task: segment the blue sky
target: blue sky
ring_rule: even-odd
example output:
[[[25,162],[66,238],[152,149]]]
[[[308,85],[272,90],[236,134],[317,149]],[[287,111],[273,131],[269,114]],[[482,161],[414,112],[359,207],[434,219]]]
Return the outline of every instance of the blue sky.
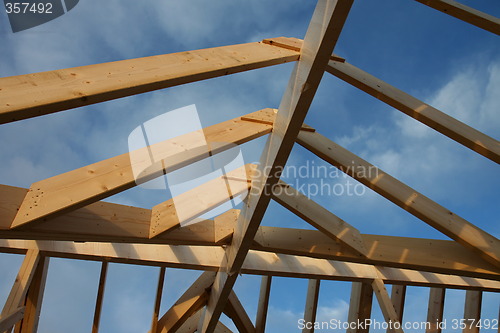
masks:
[[[38,27],[14,34],[10,30],[5,12],[0,12],[0,76],[9,76],[125,59],[255,41],[280,36],[303,38],[315,2],[292,0],[264,1],[183,1],[81,0],[77,7],[64,16]],[[500,44],[496,36],[410,0],[357,0],[354,5],[335,51],[349,62],[497,139],[500,126]],[[36,181],[126,152],[129,132],[145,121],[179,107],[196,104],[203,125],[207,126],[267,107],[278,107],[293,65],[287,64],[126,98],[0,126],[0,183],[25,187]],[[447,208],[496,236],[500,236],[498,166],[330,75],[325,74],[306,121],[321,133],[388,172]],[[88,332],[91,324],[100,267],[99,263],[53,259],[48,279],[39,332]],[[101,332],[129,332],[148,331],[158,269],[111,263],[101,325]],[[316,196],[317,201],[364,233],[446,239],[444,235],[367,189],[363,196]],[[303,311],[307,280],[275,278],[273,282],[268,324],[268,332],[295,332]],[[317,319],[346,318],[350,287],[347,282],[323,282]],[[196,272],[168,269],[162,309],[166,310],[197,276]],[[167,200],[164,193],[137,188],[108,199],[113,202],[148,207]],[[260,277],[244,276],[237,280],[236,289],[251,318],[255,316]],[[425,320],[428,295],[427,288],[408,288],[405,320]],[[21,256],[0,254],[0,302],[4,301],[22,260]],[[262,224],[302,228],[311,227],[276,204],[271,204]],[[444,313],[449,320],[459,317],[463,309],[464,291],[449,291]],[[483,318],[497,318],[499,295],[485,293],[483,305]],[[290,155],[289,164],[299,166],[311,161],[323,163],[298,145]],[[482,0],[463,3],[500,17],[500,6],[498,0]],[[257,161],[265,141],[260,139],[242,147],[246,162]],[[381,318],[378,306],[374,301],[374,315]],[[347,179],[340,178],[333,181],[342,183]]]

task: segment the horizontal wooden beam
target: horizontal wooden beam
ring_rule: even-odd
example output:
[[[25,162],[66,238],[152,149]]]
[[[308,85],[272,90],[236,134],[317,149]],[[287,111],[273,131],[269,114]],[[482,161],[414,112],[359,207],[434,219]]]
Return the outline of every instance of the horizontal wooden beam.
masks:
[[[0,124],[38,116],[160,89],[245,71],[298,60],[299,52],[287,49],[277,48],[261,42],[227,46],[113,62],[31,74],[0,78],[1,93],[0,98]]]
[[[385,283],[448,288],[500,292],[500,281],[475,278],[377,266],[370,265],[281,254],[250,250],[248,255],[240,272],[242,274],[264,275],[314,279],[349,281],[370,281],[376,278],[381,278]],[[138,244],[88,243],[46,241],[4,240],[0,239],[0,252],[17,253],[24,253],[29,249],[37,249],[48,256],[75,259],[102,261],[107,260],[111,262],[212,271],[217,271],[224,259],[225,252],[221,247]]]
[[[87,205],[108,197],[133,187],[140,183],[163,175],[205,158],[264,135],[271,132],[272,126],[253,122],[242,121],[240,117],[203,129],[204,141],[200,143],[200,132],[194,132],[190,133],[146,147],[134,152],[121,155],[52,177],[32,184],[12,224],[13,228],[23,226],[32,222],[46,220]],[[148,166],[141,175],[134,175],[134,166],[138,168]],[[131,160],[131,154],[145,158]],[[264,109],[256,113],[272,112],[272,109]],[[150,153],[155,157],[151,162]]]
[[[364,245],[363,240],[358,230],[300,192],[284,182],[280,181],[273,191],[273,199],[292,212],[297,215],[332,239],[341,243],[362,257],[366,257],[368,252]]]
[[[482,12],[452,0],[415,0],[421,3],[440,11],[461,20],[498,35],[500,35],[500,19],[491,15]]]
[[[307,132],[303,131],[299,133],[297,142],[316,155],[375,191],[436,229],[474,252],[495,266],[500,267],[500,240],[450,211],[381,170],[318,133]]]
[[[480,154],[497,163],[500,163],[500,143],[495,139],[469,126],[433,107],[402,91],[346,62],[342,62],[330,61],[327,67],[327,71],[333,75],[369,94],[393,107],[418,121],[430,127],[470,149]]]
[[[240,211],[231,210],[215,218],[215,221],[209,220],[172,230],[150,240],[148,235],[151,210],[103,202],[98,202],[48,221],[28,226],[22,230],[7,230],[19,207],[26,193],[26,189],[0,185],[0,238],[13,239],[22,239],[124,243],[144,244],[197,245],[227,245],[231,238]],[[476,258],[475,254],[453,241],[400,237],[368,235],[360,235],[368,251],[366,259],[319,231],[261,226],[251,247],[258,250],[319,258],[372,264],[442,273],[494,279],[500,279],[500,272],[492,265]]]

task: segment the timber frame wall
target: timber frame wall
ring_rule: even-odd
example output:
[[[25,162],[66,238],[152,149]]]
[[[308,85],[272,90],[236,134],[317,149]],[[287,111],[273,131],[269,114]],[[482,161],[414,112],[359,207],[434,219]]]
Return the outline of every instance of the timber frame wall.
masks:
[[[0,317],[0,332],[36,332],[50,257],[101,261],[102,266],[92,332],[98,331],[108,263],[117,262],[161,267],[151,332],[230,332],[218,319],[223,312],[231,318],[240,332],[264,332],[272,276],[307,278],[309,282],[304,319],[314,322],[321,280],[352,281],[349,321],[370,318],[374,294],[386,321],[402,322],[406,286],[424,286],[429,288],[428,321],[442,320],[446,288],[467,289],[464,319],[480,319],[482,291],[500,292],[500,240],[443,207],[381,170],[373,177],[355,171],[349,175],[452,239],[453,241],[366,235],[280,180],[277,171],[284,166],[294,144],[298,143],[330,164],[343,170],[350,165],[370,169],[371,164],[336,144],[303,123],[320,81],[325,71],[373,96],[496,163],[500,163],[500,146],[499,142],[365,72],[332,53],[354,0],[319,0],[304,40],[280,37],[259,42],[177,53],[11,77],[0,78],[0,123],[6,123],[196,81],[288,62],[296,63],[279,109],[265,109],[203,129],[208,143],[225,142],[212,150],[214,154],[262,136],[269,138],[259,166],[246,165],[247,179],[236,180],[237,194],[250,191],[241,210],[231,210],[215,218],[183,227],[170,200],[149,209],[131,207],[99,201],[136,185],[129,154],[121,155],[32,184],[29,189],[0,185],[0,251],[26,255]],[[150,179],[204,158],[192,144],[191,133],[153,146],[167,163],[148,169],[141,177]],[[165,314],[159,312],[166,266],[205,271]],[[495,34],[500,35],[500,20],[450,0],[417,0],[424,4]],[[239,273],[262,275],[262,281],[256,321],[251,320],[232,289]],[[259,226],[270,200],[276,201],[318,229],[308,230]],[[210,182],[187,192],[176,199],[187,201],[199,198],[200,202],[192,202],[190,215],[193,219],[226,200],[211,189],[227,177]],[[439,327],[430,327],[427,332],[440,332]],[[477,328],[466,328],[465,332],[478,332]],[[393,284],[391,296],[385,288]]]

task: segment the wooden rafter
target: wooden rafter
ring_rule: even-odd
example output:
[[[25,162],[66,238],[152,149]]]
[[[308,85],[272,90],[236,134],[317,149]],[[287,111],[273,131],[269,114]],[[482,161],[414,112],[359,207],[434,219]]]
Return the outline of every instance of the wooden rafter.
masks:
[[[320,280],[310,279],[308,282],[308,287],[306,297],[305,307],[304,314],[304,323],[306,323],[305,327],[303,328],[302,333],[314,333],[314,323],[316,320],[317,309],[318,305],[320,286]]]
[[[135,186],[139,183],[158,177],[192,163],[269,133],[273,126],[254,122],[242,121],[239,117],[225,122],[205,128],[203,132],[206,142],[199,142],[200,132],[194,132],[190,133],[146,147],[134,152],[121,155],[34,183],[23,202],[16,217],[12,223],[12,227],[18,227],[23,226],[31,222],[49,219],[95,202]],[[136,167],[149,166],[139,175],[134,175],[132,162]],[[131,162],[131,154],[142,158]],[[154,161],[150,161],[150,152],[155,157]],[[266,109],[259,112],[270,112]]]
[[[391,299],[386,289],[384,282],[380,279],[374,279],[372,283],[372,287],[375,295],[377,299],[386,322],[390,324],[392,323],[392,330],[397,333],[405,333],[401,327],[401,323],[399,320],[399,316],[396,311]]]
[[[466,327],[461,331],[464,333],[479,333],[479,329],[481,325],[480,320],[481,316],[482,298],[482,292],[469,290],[470,291],[466,291],[466,295],[464,305],[464,315],[465,323]]]
[[[200,329],[201,333],[212,332],[216,324],[246,256],[270,200],[272,186],[278,182],[280,170],[285,164],[287,160],[324,72],[325,66],[339,37],[352,4],[352,0],[342,0],[334,1],[320,0],[312,17],[304,42],[300,58],[295,67],[277,113],[272,131],[261,159],[260,170],[264,170],[259,177],[254,179],[251,192],[241,214],[233,236],[232,244],[227,248],[227,265],[217,275]]]
[[[213,284],[215,273],[213,272],[203,272],[200,276],[159,320],[157,327],[157,333],[175,332],[187,319],[198,311],[206,304],[207,296],[207,289]]]
[[[500,143],[495,139],[469,126],[391,85],[348,63],[343,59],[336,58],[329,61],[326,71],[344,81],[382,101],[420,122],[434,129],[444,135],[499,164],[500,162]],[[287,48],[296,49],[300,49],[302,45],[302,40],[294,38],[281,38],[270,39],[272,45]]]
[[[229,297],[224,310],[224,313],[233,321],[239,332],[244,333],[255,333],[255,327],[244,308],[239,299],[234,291],[232,291]]]
[[[34,276],[41,257],[39,249],[29,249],[27,251],[11,290],[1,312],[0,317],[5,318],[9,317],[15,312],[19,312],[19,308],[24,307],[25,298]]]
[[[500,143],[495,139],[475,129],[456,119],[404,92],[346,62],[330,61],[327,67],[327,71],[333,75],[356,87],[393,107],[418,121],[430,127],[470,149],[484,156],[497,163],[500,163]]]
[[[40,256],[39,262],[36,269],[27,293],[26,298],[24,303],[25,311],[23,319],[18,323],[16,325],[14,333],[30,333],[37,332],[45,288],[49,266],[50,258],[45,256]]]
[[[165,276],[166,268],[164,267],[160,267],[159,275],[158,279],[157,290],[155,298],[155,303],[153,313],[151,328],[150,332],[154,332],[153,333],[157,332],[158,321],[159,317],[159,313],[160,309],[163,290]]]
[[[306,196],[283,181],[279,181],[278,185],[273,192],[273,197],[277,202],[318,229],[333,240],[338,241],[353,251],[360,256],[365,257],[368,252],[361,236],[358,230]]]
[[[0,124],[33,117],[101,102],[169,87],[288,62],[298,60],[299,53],[292,50],[274,48],[268,44],[260,42],[235,45],[120,61],[10,77],[0,78],[2,93],[0,97]]]
[[[415,0],[421,3],[464,21],[483,29],[491,32],[497,35],[500,35],[500,19],[467,6],[452,0]]]
[[[500,268],[500,240],[450,211],[379,169],[325,137],[316,132],[303,132],[299,133],[298,143],[316,155],[362,183],[409,212],[436,229],[479,255],[494,265]]]

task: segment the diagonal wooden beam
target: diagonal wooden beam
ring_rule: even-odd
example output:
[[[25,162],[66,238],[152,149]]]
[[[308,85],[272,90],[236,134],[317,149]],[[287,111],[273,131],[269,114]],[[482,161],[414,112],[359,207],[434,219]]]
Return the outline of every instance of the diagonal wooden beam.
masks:
[[[225,307],[224,312],[228,317],[232,319],[239,332],[244,333],[255,333],[255,327],[244,308],[239,299],[234,291],[232,291],[229,297]]]
[[[160,333],[174,332],[179,328],[180,328],[185,321],[203,307],[206,303],[208,297],[207,292],[214,280],[215,274],[214,272],[203,272],[200,276],[159,320],[157,327],[157,332]]]
[[[1,78],[0,83],[2,90],[0,97],[0,124],[38,116],[142,93],[188,83],[250,70],[298,60],[300,53],[292,50],[276,48],[261,42],[227,46],[148,57],[45,72]]]
[[[500,268],[500,240],[450,211],[379,169],[318,133],[306,132],[302,131],[299,135],[297,142],[316,155],[383,196],[436,229],[474,252],[494,265]]]
[[[26,296],[25,303],[25,311],[23,319],[15,327],[14,333],[30,333],[37,332],[45,288],[49,266],[50,258],[46,256],[40,256],[39,262],[36,269]]]
[[[371,282],[375,278],[381,278],[385,283],[432,287],[443,287],[448,288],[500,292],[500,281],[495,280],[436,273],[406,269],[377,266],[378,274],[374,273],[373,265],[346,262],[250,250],[241,270],[241,274],[264,275],[313,279],[348,281],[366,281]],[[84,243],[49,241],[7,240],[0,239],[0,251],[10,253],[24,253],[28,250],[39,250],[52,257],[101,261],[106,260],[112,262],[142,265],[191,269],[209,271],[217,271],[221,266],[224,256],[224,250],[219,246],[194,246],[137,244],[97,243],[88,242]]]
[[[49,219],[82,207],[133,187],[142,182],[158,177],[194,162],[264,135],[270,133],[272,126],[253,122],[242,121],[239,117],[225,122],[205,128],[203,132],[207,146],[199,140],[200,132],[193,132],[152,145],[134,152],[134,156],[140,156],[145,158],[131,160],[131,155],[127,153],[34,183],[23,202],[12,224],[13,228],[23,226],[32,222]],[[134,176],[133,166],[148,166],[140,176]],[[274,112],[270,109],[263,109],[259,113]],[[154,154],[154,160],[150,161],[150,153]]]
[[[279,185],[273,189],[273,197],[276,201],[289,210],[306,221],[332,239],[340,242],[360,256],[365,257],[368,252],[364,245],[363,240],[358,230],[300,192],[284,182],[280,180]]]
[[[184,223],[189,222],[205,213],[234,198],[248,192],[251,178],[256,166],[251,164],[247,164],[216,178],[153,207],[149,236],[151,238],[155,237],[163,233],[179,227]]]
[[[343,59],[336,58],[331,60],[326,68],[329,73],[367,93],[393,107],[418,121],[434,129],[444,135],[499,164],[500,162],[500,143],[495,139],[469,126],[391,85],[348,63]],[[287,48],[300,50],[302,46],[302,40],[294,38],[276,38],[270,40],[272,45]],[[431,3],[440,3],[437,1]]]
[[[4,315],[0,315],[0,332],[9,332],[9,333],[13,326],[23,318],[25,310],[24,306],[16,309],[10,313]]]
[[[398,315],[386,289],[384,282],[380,279],[374,279],[372,283],[372,287],[381,309],[386,322],[390,325],[390,327],[394,332],[399,333],[405,333],[401,327],[401,323]]]
[[[278,182],[280,173],[288,158],[324,72],[328,60],[339,37],[352,4],[352,0],[319,0],[306,35],[300,58],[293,71],[287,88],[281,102],[267,146],[262,156],[260,165],[261,175],[253,180],[251,193],[243,209],[234,233],[232,243],[227,249],[227,263],[223,269],[219,271],[214,283],[203,321],[200,326],[200,333],[213,331],[222,311],[255,235],[271,198],[272,187]]]
[[[23,306],[24,301],[32,280],[34,276],[41,257],[39,249],[29,249],[26,254],[18,273],[15,281],[0,315],[4,317],[8,316]]]
[[[429,105],[381,80],[346,62],[330,61],[326,70],[333,75],[369,94],[393,107],[418,121],[430,127],[470,149],[480,154],[497,163],[500,163],[500,143],[495,139],[481,132]]]
[[[500,36],[500,19],[467,6],[452,0],[415,0],[430,7],[466,22],[493,33]]]

